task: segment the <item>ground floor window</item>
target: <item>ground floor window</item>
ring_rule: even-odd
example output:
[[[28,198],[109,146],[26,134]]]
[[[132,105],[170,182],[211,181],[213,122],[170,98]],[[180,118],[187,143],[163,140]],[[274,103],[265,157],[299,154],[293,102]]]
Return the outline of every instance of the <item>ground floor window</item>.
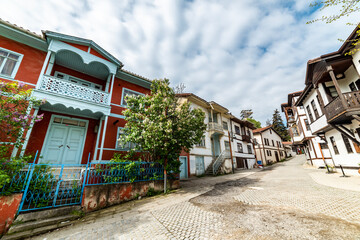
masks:
[[[353,153],[353,151],[349,140],[348,137],[343,134],[342,133],[342,137],[346,148],[348,153]]]
[[[331,139],[330,140],[335,154],[338,155],[339,153],[336,143],[333,136],[329,138]]]
[[[267,150],[267,156],[272,156],[272,154],[271,150]]]

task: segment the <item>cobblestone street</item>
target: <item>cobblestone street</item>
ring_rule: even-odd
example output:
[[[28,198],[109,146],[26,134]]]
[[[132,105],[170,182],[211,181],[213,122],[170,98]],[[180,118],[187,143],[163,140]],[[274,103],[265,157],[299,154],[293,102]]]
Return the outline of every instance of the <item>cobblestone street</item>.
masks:
[[[261,171],[257,170],[240,171],[235,174],[217,177],[206,177],[182,182],[183,188],[174,193],[164,196],[159,196],[126,203],[89,214],[71,226],[34,238],[35,239],[360,239],[360,192],[338,189],[318,184],[311,178],[310,173],[321,171],[302,167],[305,160],[301,155],[289,161],[280,163]]]

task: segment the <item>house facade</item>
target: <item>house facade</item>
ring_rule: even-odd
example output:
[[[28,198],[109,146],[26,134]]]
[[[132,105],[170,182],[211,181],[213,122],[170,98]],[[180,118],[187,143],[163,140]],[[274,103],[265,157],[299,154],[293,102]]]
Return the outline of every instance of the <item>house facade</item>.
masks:
[[[262,161],[262,165],[266,165],[278,162],[286,157],[285,149],[282,143],[282,140],[279,134],[273,129],[271,125],[266,127],[253,130],[253,133],[255,141],[255,153],[258,161]]]
[[[242,135],[241,134],[233,138],[233,134],[232,129],[235,129],[235,126],[241,126],[234,122],[236,118],[230,114],[228,109],[212,101],[209,102],[191,93],[182,93],[176,95],[181,103],[190,102],[192,108],[197,108],[202,110],[205,114],[205,118],[204,122],[207,126],[207,129],[201,141],[192,148],[189,153],[183,152],[180,157],[181,163],[182,161],[180,178],[186,178],[192,175],[199,176],[205,174],[230,173],[233,169],[237,167],[237,157],[241,157],[244,159],[254,159],[254,155],[250,153],[254,149],[247,150],[247,142],[242,140]],[[246,149],[241,152],[235,151],[238,143]],[[240,167],[244,167],[247,163],[243,162]],[[248,134],[245,132],[248,128],[244,126],[244,134]],[[233,156],[233,162],[231,159]]]
[[[332,157],[332,161],[327,161],[327,164],[335,165],[336,168],[341,165],[348,174],[355,174],[360,165],[360,117],[359,119],[360,109],[359,93],[360,85],[360,54],[358,51],[353,54],[345,54],[355,47],[350,43],[358,37],[358,28],[356,28],[338,51],[323,55],[315,59],[308,61],[305,82],[306,87],[296,103],[299,106],[304,106],[307,116],[310,121],[310,128],[313,134],[322,138],[327,144]]]
[[[248,121],[239,119],[232,115],[231,120],[231,127],[232,145],[234,164],[236,168],[242,168],[249,169],[253,168],[253,167],[256,162],[253,140],[254,136],[253,135],[252,130],[256,129],[253,124]]]
[[[321,147],[318,141],[317,143],[315,136],[311,133],[310,123],[305,111],[304,106],[296,106],[295,104],[299,98],[303,91],[300,91],[288,94],[288,102],[281,105],[282,112],[284,112],[287,121],[287,125],[291,138],[292,143],[295,148],[298,154],[305,154],[309,164],[319,167],[320,166],[324,166],[324,159],[331,160],[331,155],[326,143],[321,143]]]
[[[85,163],[89,160],[95,161],[110,160],[116,152],[126,151],[130,146],[119,144],[117,140],[122,133],[125,122],[122,112],[126,107],[125,95],[149,94],[151,81],[122,69],[124,64],[91,40],[49,31],[44,31],[42,36],[23,29],[4,21],[0,20],[0,80],[4,82],[24,82],[28,88],[33,88],[33,97],[46,100],[46,103],[37,108],[28,108],[29,113],[34,116],[43,115],[43,120],[34,124],[33,128],[24,134],[25,142],[21,149],[14,148],[11,155],[33,154],[39,150],[41,163],[64,164],[76,164]]]

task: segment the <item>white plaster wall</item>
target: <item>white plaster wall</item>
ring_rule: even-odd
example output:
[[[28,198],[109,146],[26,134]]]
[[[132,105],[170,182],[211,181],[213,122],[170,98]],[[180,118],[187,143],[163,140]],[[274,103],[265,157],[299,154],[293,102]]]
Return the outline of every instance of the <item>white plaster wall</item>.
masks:
[[[276,141],[279,141],[282,145],[282,141],[279,135],[272,130],[272,134],[270,134],[270,130],[269,129],[261,133],[264,139],[265,138],[269,139],[269,146],[265,146],[264,144],[261,140],[260,133],[255,133],[254,136],[261,145],[260,145],[261,148],[265,147],[265,158],[263,149],[261,149],[261,155],[259,150],[258,149],[256,153],[258,161],[259,160],[261,159],[265,166],[266,160],[268,160],[274,162],[276,162],[275,151],[279,152],[279,151],[285,152],[284,151],[283,147],[277,147]],[[267,156],[267,154],[266,150],[271,150],[272,152],[272,156]],[[280,157],[280,152],[279,154],[279,160],[285,157],[284,155]],[[274,140],[274,144],[275,146],[272,145],[272,140]],[[260,146],[255,146],[257,148]]]
[[[354,64],[358,74],[360,73],[360,63],[359,65],[360,57],[360,51],[357,51],[356,53],[352,55],[352,59],[353,63]]]
[[[323,113],[321,117],[321,110],[320,107],[317,102],[316,96],[317,94],[315,90],[313,89],[303,101],[304,106],[305,110],[307,106],[310,106],[310,111],[311,111],[313,116],[314,122],[310,123],[310,125],[311,131],[313,134],[322,129],[328,125],[326,117]],[[316,121],[315,119],[315,115],[311,106],[311,102],[313,99],[315,103],[319,112],[320,116]],[[310,121],[310,119],[307,111],[305,111],[307,119]]]
[[[345,72],[345,78],[343,79],[339,79],[338,82],[340,88],[342,93],[351,92],[349,85],[352,82],[354,82],[359,79],[359,76],[354,66],[350,66]]]

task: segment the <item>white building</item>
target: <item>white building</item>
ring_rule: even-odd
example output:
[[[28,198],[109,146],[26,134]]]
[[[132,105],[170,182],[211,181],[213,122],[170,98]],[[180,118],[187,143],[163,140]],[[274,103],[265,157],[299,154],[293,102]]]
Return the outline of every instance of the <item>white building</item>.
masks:
[[[282,144],[282,140],[279,134],[273,129],[271,125],[266,127],[253,130],[253,134],[256,142],[255,147],[255,151],[257,160],[262,162],[262,165],[267,165],[273,163],[278,162],[286,157],[284,148]]]
[[[212,101],[209,102],[191,93],[183,93],[181,94],[176,94],[180,102],[190,102],[192,108],[198,108],[203,110],[205,114],[205,124],[207,125],[207,129],[201,142],[192,148],[189,153],[183,152],[180,157],[180,161],[182,162],[181,174],[181,178],[186,178],[192,175],[202,175],[206,173],[210,174],[229,173],[236,167],[231,159],[232,155],[235,159],[238,154],[234,152],[234,145],[231,133],[231,131],[233,124],[231,119],[235,117],[230,114],[228,109]],[[246,150],[243,156],[247,159],[255,158]],[[247,143],[240,141],[246,148]]]
[[[303,106],[296,106],[295,104],[299,98],[303,91],[300,91],[288,94],[288,102],[281,105],[282,110],[284,113],[287,121],[287,125],[291,138],[292,143],[296,150],[297,154],[305,153],[309,164],[319,167],[320,166],[324,166],[324,161],[323,159],[331,161],[331,155],[329,151],[326,143],[321,144],[322,148],[321,149],[319,143],[315,140],[315,136],[312,134],[309,121]]]
[[[324,55],[318,58],[308,61],[306,77],[305,82],[306,86],[297,103],[298,106],[304,106],[308,118],[310,122],[310,128],[313,134],[322,137],[327,141],[332,159],[326,163],[338,167],[342,166],[348,174],[357,174],[360,162],[360,116],[360,73],[360,53],[359,51],[352,55],[346,55],[347,52],[353,48],[352,40],[358,38],[358,26],[341,47],[338,51]]]

